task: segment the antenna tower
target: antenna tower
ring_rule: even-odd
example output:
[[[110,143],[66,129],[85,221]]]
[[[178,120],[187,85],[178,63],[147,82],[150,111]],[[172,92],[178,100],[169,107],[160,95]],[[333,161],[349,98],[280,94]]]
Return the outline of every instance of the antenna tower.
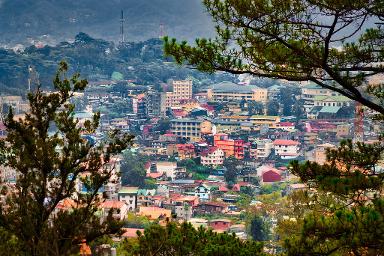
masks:
[[[364,113],[362,108],[362,104],[359,102],[357,102],[355,106],[355,111],[354,130],[354,141],[357,142],[363,142],[364,138],[364,132],[363,123]]]
[[[159,38],[163,38],[165,35],[165,27],[163,23],[160,23],[159,28]]]
[[[40,86],[39,75],[35,69],[32,65],[29,65],[28,68],[28,74],[29,72],[28,81],[28,90],[30,93],[34,86],[35,87]]]
[[[124,15],[124,11],[122,10],[121,9],[120,25],[120,43],[124,43],[125,42],[124,31],[124,21],[125,23]]]

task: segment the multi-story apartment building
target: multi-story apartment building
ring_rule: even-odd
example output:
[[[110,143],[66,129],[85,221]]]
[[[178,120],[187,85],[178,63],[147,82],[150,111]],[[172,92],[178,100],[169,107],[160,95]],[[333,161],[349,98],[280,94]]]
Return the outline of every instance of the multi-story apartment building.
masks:
[[[173,87],[173,91],[174,97],[181,100],[182,99],[191,99],[192,97],[192,88],[193,84],[191,80],[174,80],[172,83]]]
[[[138,188],[136,187],[122,187],[118,192],[118,200],[121,201],[125,202],[129,211],[135,211],[137,206],[137,200]]]
[[[267,140],[255,140],[250,146],[249,152],[250,154],[250,158],[257,159],[261,159],[259,160],[265,159],[270,155],[273,147],[273,144],[271,140],[269,139],[265,139]]]
[[[307,113],[310,112],[313,107],[316,106],[315,102],[315,98],[319,96],[323,96],[322,100],[323,99],[327,97],[339,97],[342,95],[339,93],[335,92],[328,89],[323,88],[318,85],[314,84],[309,84],[303,87],[302,88],[302,92],[301,97],[304,101],[304,107]]]
[[[280,123],[280,117],[278,116],[273,116],[255,115],[249,116],[251,115],[235,115],[231,116],[221,116],[222,121],[242,122],[248,122],[252,123],[252,125],[257,127],[260,126],[267,126],[270,128],[276,128],[278,127],[278,123]]]
[[[1,113],[8,113],[10,107],[12,107],[14,115],[15,114],[22,114],[30,110],[28,109],[30,108],[28,103],[25,99],[24,101],[21,96],[1,96],[0,99],[0,109]]]
[[[178,107],[180,106],[180,102],[181,100],[185,100],[192,99],[193,94],[192,91],[193,84],[191,80],[174,80],[172,83],[172,92],[167,92],[163,93],[163,97],[162,108],[163,109],[174,107]]]
[[[275,154],[283,159],[293,159],[299,156],[299,142],[291,140],[287,140],[280,139],[273,141],[273,145],[275,150]]]
[[[209,148],[201,153],[201,164],[207,166],[215,167],[223,164],[224,160],[224,151],[217,147],[209,147]]]
[[[222,133],[220,134],[215,134],[214,137],[214,146],[221,149],[224,153],[226,157],[233,156],[238,159],[243,159],[244,157],[244,141],[242,140],[229,139],[229,135]]]
[[[166,108],[165,110],[164,104],[162,104],[163,99],[164,100],[161,93],[156,91],[152,91],[152,90],[146,93],[147,112],[148,116],[153,117],[158,117],[162,114],[165,113]]]
[[[265,103],[268,101],[268,90],[263,88],[258,87],[253,85],[240,85],[230,82],[222,82],[211,86],[211,88],[207,89],[207,99],[214,101],[232,101],[236,100],[239,101],[243,100],[250,101],[255,101]]]
[[[180,138],[184,138],[190,141],[196,142],[200,140],[203,133],[204,134],[210,134],[212,131],[212,124],[209,120],[195,119],[189,119],[186,118],[182,119],[175,119],[171,120],[171,132],[175,135]]]
[[[313,99],[314,106],[325,106],[340,107],[351,106],[352,102],[350,99],[344,96],[315,96]]]

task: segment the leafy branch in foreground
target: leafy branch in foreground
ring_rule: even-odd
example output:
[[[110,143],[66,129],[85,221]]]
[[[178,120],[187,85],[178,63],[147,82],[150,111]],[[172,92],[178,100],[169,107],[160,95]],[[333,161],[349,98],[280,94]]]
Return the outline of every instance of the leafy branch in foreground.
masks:
[[[354,144],[350,141],[343,141],[338,149],[328,150],[327,155],[328,161],[324,165],[308,162],[301,164],[295,161],[291,164],[293,173],[297,175],[313,189],[319,193],[326,193],[328,200],[317,200],[316,204],[321,204],[322,209],[311,207],[300,206],[307,209],[307,214],[303,215],[301,231],[285,238],[285,247],[289,255],[336,255],[340,254],[365,255],[377,255],[384,250],[384,200],[382,196],[384,176],[378,165],[382,158],[384,147],[379,143],[370,145],[359,143]],[[317,195],[312,195],[313,199]]]
[[[78,250],[78,244],[84,239],[90,241],[104,234],[117,233],[120,228],[120,224],[112,219],[111,214],[104,222],[96,215],[97,207],[102,199],[99,192],[103,185],[112,178],[115,171],[114,156],[131,144],[132,136],[114,131],[110,133],[108,140],[95,145],[90,144],[81,135],[94,133],[98,126],[100,115],[96,113],[92,120],[88,120],[82,126],[74,116],[74,105],[69,103],[74,92],[83,91],[87,84],[87,80],[81,80],[79,74],[67,77],[68,66],[65,62],[61,62],[53,83],[55,92],[43,92],[39,87],[35,92],[27,94],[31,110],[21,119],[16,120],[11,109],[4,121],[7,131],[7,138],[1,142],[0,149],[2,164],[15,170],[17,174],[17,180],[15,185],[10,185],[2,191],[6,196],[5,204],[0,205],[0,225],[3,230],[16,239],[20,250],[20,254],[31,255],[68,255]],[[80,192],[79,183],[84,185],[86,192]],[[69,205],[70,210],[60,210],[62,205]]]
[[[311,81],[325,88],[333,90],[384,115],[384,106],[379,103],[378,99],[372,100],[372,95],[367,95],[366,81],[376,75],[384,72],[384,67],[382,62],[384,58],[384,32],[380,23],[373,24],[372,20],[384,20],[384,6],[382,1],[342,0],[338,2],[317,0],[313,1],[293,0],[288,1],[284,0],[203,0],[204,4],[216,23],[217,37],[213,39],[197,39],[194,46],[190,45],[185,41],[179,42],[175,39],[164,38],[165,44],[164,48],[166,55],[173,56],[178,64],[189,64],[202,71],[213,72],[217,70],[229,72],[235,74],[249,74],[257,76],[298,81]],[[364,33],[361,28],[367,28]]]

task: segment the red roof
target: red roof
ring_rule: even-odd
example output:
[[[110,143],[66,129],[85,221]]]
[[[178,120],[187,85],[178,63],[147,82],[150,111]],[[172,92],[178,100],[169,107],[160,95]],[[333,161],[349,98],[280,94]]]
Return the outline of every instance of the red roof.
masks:
[[[193,144],[177,144],[176,146],[178,150],[194,150],[194,148],[195,148]]]
[[[265,182],[276,182],[281,181],[281,175],[277,172],[273,170],[271,170],[264,172],[262,175],[262,181]]]
[[[229,191],[227,187],[225,186],[220,186],[219,189],[220,192],[228,192]]]
[[[155,179],[159,178],[163,176],[163,173],[147,173],[146,176],[147,177]]]
[[[133,238],[137,237],[137,231],[141,231],[139,232],[144,233],[144,229],[128,228],[123,228],[124,234],[123,232],[122,237],[129,238]]]
[[[214,146],[210,146],[212,147],[207,147],[209,148],[201,152],[201,156],[206,156],[215,152],[218,148]]]
[[[273,144],[276,145],[281,145],[288,146],[299,145],[299,142],[291,140],[288,140],[278,139],[274,141]]]
[[[210,105],[206,104],[203,104],[200,106],[210,112],[214,111],[214,107]]]
[[[145,163],[144,167],[145,169],[149,169],[151,166],[151,162],[149,161]]]
[[[232,191],[239,192],[241,187],[240,186],[239,184],[235,184],[232,189]]]
[[[188,115],[188,113],[186,111],[177,109],[174,109],[173,111],[173,115],[176,117],[184,117]]]
[[[113,200],[108,200],[101,203],[101,208],[112,209],[112,208],[115,209],[120,209],[125,203],[121,201]]]
[[[279,126],[284,127],[293,127],[296,125],[292,122],[281,122],[280,121]]]
[[[225,203],[215,202],[200,202],[199,205],[207,205],[221,207],[226,207],[226,204]]]

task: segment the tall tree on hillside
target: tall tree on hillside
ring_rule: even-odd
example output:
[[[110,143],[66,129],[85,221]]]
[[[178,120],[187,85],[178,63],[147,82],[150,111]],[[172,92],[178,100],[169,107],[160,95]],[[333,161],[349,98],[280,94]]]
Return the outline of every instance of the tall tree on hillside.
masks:
[[[272,100],[267,103],[267,115],[276,116],[280,115],[279,114],[279,108],[280,110],[279,102],[276,100]]]
[[[217,70],[238,74],[248,73],[257,76],[284,79],[295,81],[311,81],[327,89],[333,90],[378,112],[383,121],[384,109],[384,95],[383,84],[372,85],[367,82],[376,75],[384,73],[384,32],[382,23],[384,19],[384,1],[357,1],[342,0],[338,1],[274,0],[204,0],[207,9],[217,23],[218,36],[214,39],[198,39],[195,46],[191,46],[184,42],[179,43],[174,39],[165,38],[165,53],[173,56],[178,63],[196,66],[200,70],[210,72]],[[384,175],[377,167],[384,150],[380,144],[366,145],[348,141],[328,154],[328,162],[323,165],[308,163],[301,164],[294,162],[291,170],[304,181],[332,199],[321,202],[326,204],[321,211],[310,210],[303,218],[301,230],[285,240],[285,248],[289,255],[379,255],[384,249],[384,200],[382,195]]]
[[[264,113],[264,104],[260,102],[254,101],[249,101],[247,102],[248,106],[247,105],[249,115],[263,115]]]
[[[5,204],[1,204],[0,213],[0,227],[14,240],[13,244],[17,244],[20,255],[68,255],[77,251],[79,242],[84,239],[90,241],[102,235],[117,232],[121,226],[110,217],[105,221],[101,221],[96,213],[97,207],[101,200],[99,190],[113,175],[115,169],[112,157],[128,146],[133,137],[114,131],[110,133],[109,139],[97,145],[90,144],[82,138],[82,134],[93,133],[97,129],[100,116],[95,114],[92,121],[86,121],[82,126],[74,116],[74,105],[69,102],[75,92],[84,90],[87,85],[87,80],[81,80],[78,74],[67,77],[68,65],[62,61],[53,81],[55,92],[45,93],[39,88],[33,93],[28,94],[30,110],[23,119],[16,119],[11,109],[4,121],[8,133],[5,140],[0,141],[1,163],[17,171],[17,180],[15,185],[2,190],[6,199]],[[81,193],[78,189],[79,182],[83,183],[87,192]],[[60,207],[65,200],[71,209],[67,211]],[[48,133],[51,129],[55,130],[53,134]],[[6,243],[3,239],[0,243]]]
[[[372,109],[384,114],[384,108],[378,101],[373,101],[362,91],[365,87],[365,81],[374,75],[384,71],[382,63],[384,47],[384,32],[380,23],[372,23],[384,20],[384,5],[382,1],[342,0],[338,1],[278,0],[267,1],[263,0],[203,0],[205,6],[216,22],[217,37],[213,39],[196,39],[196,46],[191,46],[185,41],[179,43],[174,39],[165,38],[165,53],[174,57],[177,62],[190,64],[203,71],[213,72],[217,70],[238,74],[249,74],[262,77],[285,79],[293,81],[311,81],[323,87],[336,91],[353,100],[360,102]],[[362,34],[362,27],[369,27],[366,31]]]
[[[148,158],[139,155],[135,155],[129,152],[127,152],[123,154],[123,159],[121,165],[121,180],[123,185],[126,186],[134,186],[143,187],[145,184],[146,173],[145,166],[146,161],[148,161]]]
[[[225,180],[228,184],[230,186],[234,185],[235,181],[236,182],[238,174],[239,174],[239,170],[241,163],[240,161],[233,156],[230,156],[224,160],[223,165],[226,169],[224,176]]]

